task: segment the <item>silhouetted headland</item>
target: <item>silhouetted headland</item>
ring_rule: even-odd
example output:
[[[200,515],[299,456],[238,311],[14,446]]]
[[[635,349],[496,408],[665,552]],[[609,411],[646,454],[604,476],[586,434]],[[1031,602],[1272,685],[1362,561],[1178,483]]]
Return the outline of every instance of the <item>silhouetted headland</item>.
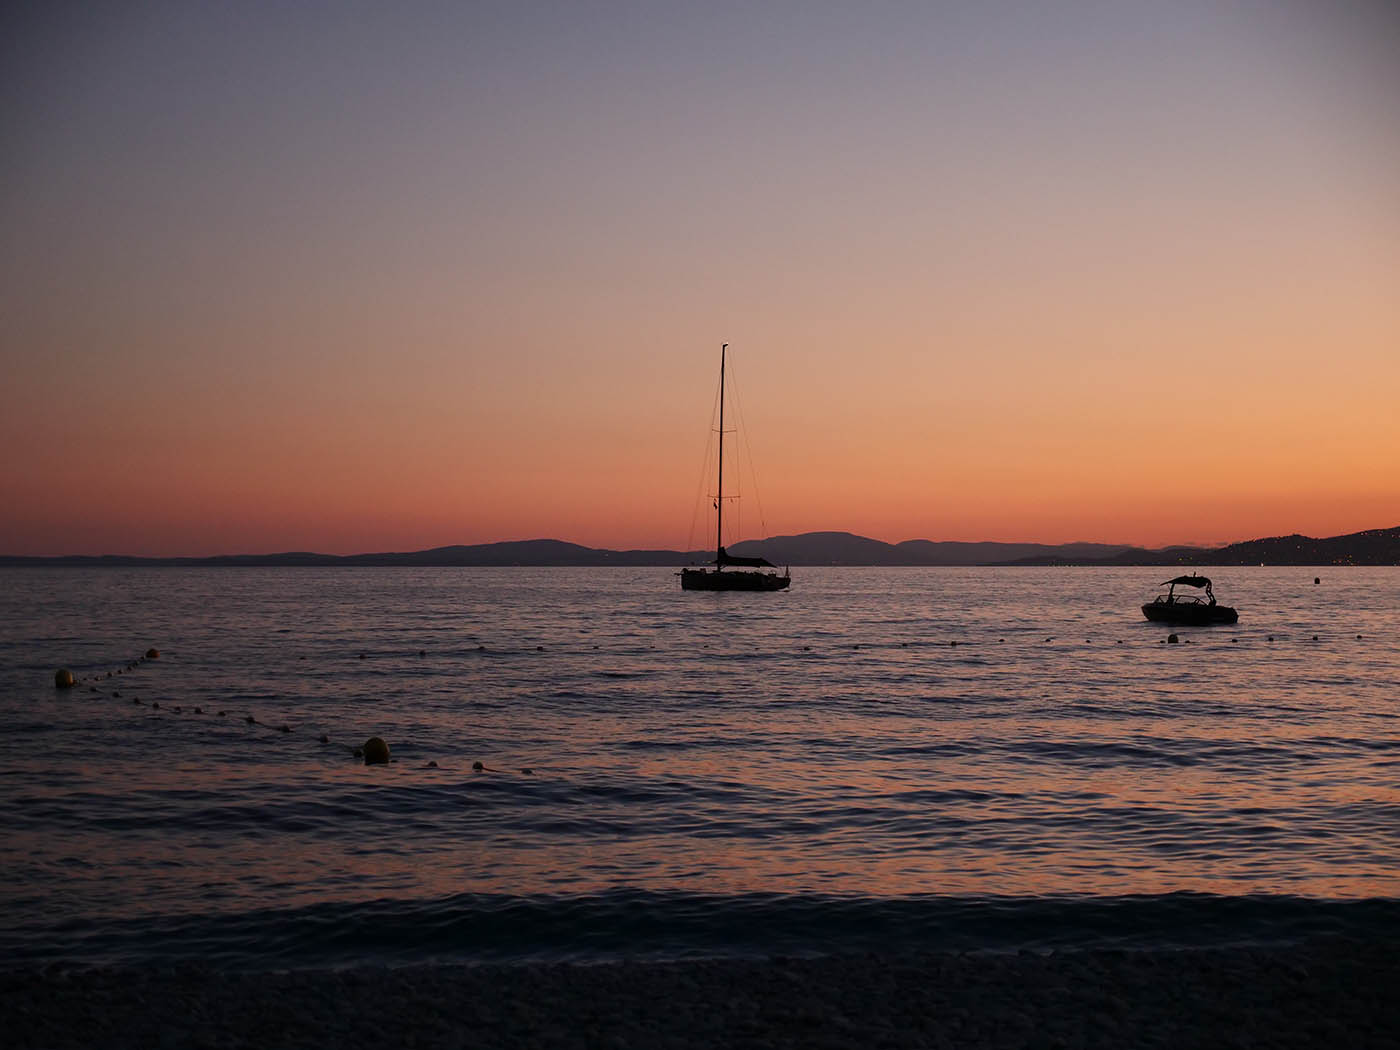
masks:
[[[1146,565],[1221,566],[1272,565],[1358,565],[1375,566],[1400,564],[1400,526],[1325,538],[1313,538],[1297,534],[1244,541],[1216,548],[1172,547],[1157,551],[1130,549],[1105,557],[1088,558],[1058,555],[1033,556],[1006,562],[1017,565],[1142,566]]]
[[[1264,565],[1400,565],[1400,526],[1319,539],[1296,535],[1257,539],[1217,547],[1173,546],[1160,549],[1083,542],[1059,544],[911,540],[893,544],[844,532],[817,532],[740,542],[727,549],[740,557],[760,551],[774,563],[798,566],[1131,566]],[[551,538],[472,545],[454,545],[413,552],[368,553],[342,556],[305,552],[160,558],[122,555],[35,557],[0,555],[0,567],[72,566],[309,567],[404,566],[527,567],[679,566],[712,560],[714,551],[620,550],[596,549]]]

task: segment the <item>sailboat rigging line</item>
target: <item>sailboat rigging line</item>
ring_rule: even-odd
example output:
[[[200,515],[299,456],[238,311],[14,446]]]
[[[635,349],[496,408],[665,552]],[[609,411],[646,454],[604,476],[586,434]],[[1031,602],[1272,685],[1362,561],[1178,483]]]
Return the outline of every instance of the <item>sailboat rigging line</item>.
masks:
[[[724,495],[723,484],[724,399],[724,378],[727,343],[722,345],[720,381],[718,481],[716,489],[717,494],[716,505],[717,518],[716,529],[716,570],[722,569],[721,552],[723,547],[722,530],[722,507]]]
[[[738,492],[726,496],[723,489],[724,473],[723,443],[726,433],[734,433],[736,428],[724,428],[724,418],[726,395],[725,373],[728,343],[722,344],[720,380],[719,415],[719,448],[717,482],[714,503],[716,511],[716,561],[717,571],[721,568],[720,553],[724,547],[724,540],[722,531],[723,517],[723,504],[725,500],[735,500],[735,521],[731,521],[731,536],[738,535],[743,538],[736,523],[738,517],[739,499]],[[734,488],[739,490],[741,473],[736,470]]]
[[[754,498],[760,518],[760,537],[768,536],[768,529],[761,499],[755,464],[748,436],[748,429],[744,416],[736,378],[732,383],[735,407],[739,417],[739,425],[738,429],[743,446],[743,452],[747,455],[750,474],[753,483],[752,488]]]
[[[709,477],[715,430],[714,425],[707,427],[707,440],[696,492],[692,505],[692,519],[685,549],[687,553],[696,550],[695,542],[696,526],[701,506],[701,498],[705,491]],[[715,419],[715,410],[720,394],[720,385],[717,380],[712,405],[711,425]]]

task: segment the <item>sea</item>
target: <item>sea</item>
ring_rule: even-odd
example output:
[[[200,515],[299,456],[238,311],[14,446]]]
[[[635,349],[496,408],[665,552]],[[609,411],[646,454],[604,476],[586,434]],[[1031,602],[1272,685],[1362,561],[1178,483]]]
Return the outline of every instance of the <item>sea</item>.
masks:
[[[198,965],[236,971],[434,963],[537,963],[919,951],[995,952],[1286,944],[1321,936],[1400,937],[1400,568],[1208,568],[1220,600],[1241,610],[1238,625],[1173,628],[1145,621],[1139,607],[1172,571],[1158,568],[794,568],[791,590],[772,594],[685,593],[667,568],[37,568],[0,571],[0,967]],[[391,762],[368,766],[355,752],[374,736],[389,744]],[[59,668],[79,678],[73,689],[54,688]]]

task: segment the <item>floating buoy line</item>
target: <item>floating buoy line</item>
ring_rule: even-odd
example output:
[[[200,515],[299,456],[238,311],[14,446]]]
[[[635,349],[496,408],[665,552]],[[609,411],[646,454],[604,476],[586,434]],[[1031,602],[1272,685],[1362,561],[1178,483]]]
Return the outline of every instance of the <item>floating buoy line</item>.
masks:
[[[84,677],[75,676],[68,668],[60,668],[54,673],[55,689],[66,691],[84,683],[105,682],[139,669],[142,664],[159,659],[160,652],[152,647],[143,656],[115,670]],[[363,760],[365,765],[379,765],[400,762],[398,758],[392,758],[388,743],[380,736],[372,736],[359,746],[334,744],[328,734],[323,732],[317,738],[320,744],[344,748],[352,757]],[[247,713],[242,720],[244,724],[282,734],[292,734],[293,727],[286,723],[264,723],[251,713]],[[172,705],[163,709],[159,701],[150,701],[150,710],[184,714],[186,705]],[[122,699],[122,692],[116,688],[108,695],[96,684],[88,684],[88,692],[110,696],[114,699]],[[498,773],[505,771],[485,766],[481,761],[472,763],[472,771]],[[203,704],[190,706],[190,714],[205,715]],[[226,709],[210,710],[214,717],[223,718],[229,716]],[[441,768],[436,760],[430,760],[420,768],[428,769]],[[131,704],[138,706],[147,706],[139,696],[131,696]],[[520,767],[520,774],[534,775],[533,767]],[[358,658],[367,660],[367,653],[361,652]],[[419,650],[419,657],[426,656],[426,650]]]
[[[113,670],[80,677],[67,668],[56,669],[54,680],[55,690],[68,691],[87,683],[89,692],[124,699],[119,688],[106,693],[99,685],[138,671],[145,665],[160,659],[159,649],[150,648],[141,656]],[[933,649],[946,646],[953,649],[977,646],[977,639],[962,638],[946,641],[871,643],[834,643],[827,652],[814,652],[812,645],[803,644],[789,654],[800,658],[803,653],[822,658],[846,646],[863,653],[881,649],[893,650],[914,647]],[[368,765],[398,764],[401,760],[392,756],[389,744],[379,735],[370,736],[360,746],[334,742],[324,731],[315,738],[321,745],[337,747]],[[176,714],[211,715],[218,718],[229,718],[228,709],[205,709],[204,705],[171,705],[163,708],[159,701],[150,701],[150,710]],[[522,655],[548,652],[544,645],[491,649],[479,643],[471,652],[494,656]],[[262,722],[251,712],[241,718],[246,725],[285,735],[294,734],[291,724]],[[511,771],[490,767],[478,759],[471,764],[472,771],[479,773],[502,773]],[[1156,639],[1158,643],[1192,643],[1192,638],[1173,633]],[[358,650],[358,660],[370,660],[376,655],[402,656],[402,653],[374,654],[367,650]],[[436,760],[429,760],[419,769],[441,769]],[[1264,639],[1268,644],[1287,638],[1269,633]],[[1006,644],[1005,636],[985,643],[994,647]],[[533,767],[524,766],[517,769],[521,775],[534,775]],[[140,697],[134,695],[129,699],[132,705],[147,706]],[[1229,644],[1238,647],[1239,636],[1230,636]],[[1046,636],[1042,644],[1054,644],[1055,636]],[[426,650],[418,649],[415,654],[421,659],[427,656]],[[1311,642],[1320,642],[1320,634],[1311,634]],[[589,648],[596,653],[601,647],[593,643]],[[1363,641],[1363,634],[1357,633],[1354,641]],[[1118,638],[1112,644],[1123,645],[1123,639]],[[1092,639],[1086,638],[1084,645],[1093,645]],[[568,653],[566,648],[552,651]]]

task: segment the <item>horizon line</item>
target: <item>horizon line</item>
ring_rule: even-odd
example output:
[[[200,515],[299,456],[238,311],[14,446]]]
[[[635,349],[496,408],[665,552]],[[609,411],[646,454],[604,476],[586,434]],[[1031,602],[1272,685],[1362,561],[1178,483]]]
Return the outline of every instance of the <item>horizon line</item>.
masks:
[[[457,548],[480,548],[513,544],[557,543],[595,552],[624,554],[643,553],[689,555],[709,552],[708,547],[691,550],[667,547],[595,547],[556,537],[537,536],[527,539],[496,540],[473,543],[451,543],[407,550],[360,551],[346,554],[336,554],[307,549],[209,554],[133,554],[110,552],[99,553],[25,554],[0,553],[1,560],[117,559],[150,560],[208,560],[226,558],[270,558],[292,556],[306,556],[332,558],[354,558],[410,555]],[[1236,544],[1294,537],[1315,540],[1331,539],[1387,530],[1383,528],[1368,528],[1333,536],[1315,537],[1296,532],[1275,534],[1210,544],[1176,542],[1154,547],[1133,543],[1081,539],[1056,543],[1037,540],[936,540],[918,537],[893,542],[843,530],[811,530],[806,532],[772,535],[759,539],[743,539],[727,546],[824,535],[845,536],[895,547],[908,543],[1020,546],[1059,548],[1085,545],[1157,552],[1180,549],[1207,551],[1219,550]]]

